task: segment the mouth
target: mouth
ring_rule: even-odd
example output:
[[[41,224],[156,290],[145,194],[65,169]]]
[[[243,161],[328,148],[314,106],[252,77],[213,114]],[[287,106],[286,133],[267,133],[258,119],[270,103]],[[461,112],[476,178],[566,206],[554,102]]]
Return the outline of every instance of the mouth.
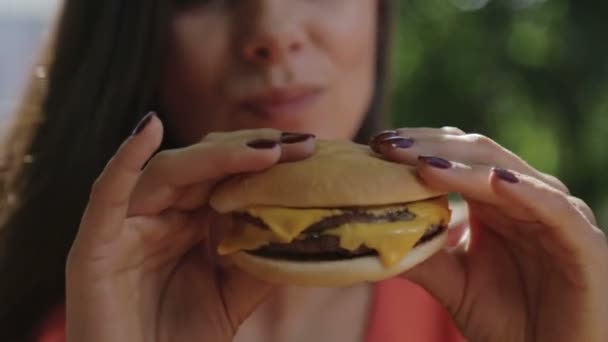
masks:
[[[244,110],[258,116],[268,119],[277,119],[283,117],[297,116],[307,111],[317,100],[320,96],[322,91],[319,87],[305,86],[296,86],[292,87],[287,87],[270,89],[245,99],[240,103],[240,107]]]

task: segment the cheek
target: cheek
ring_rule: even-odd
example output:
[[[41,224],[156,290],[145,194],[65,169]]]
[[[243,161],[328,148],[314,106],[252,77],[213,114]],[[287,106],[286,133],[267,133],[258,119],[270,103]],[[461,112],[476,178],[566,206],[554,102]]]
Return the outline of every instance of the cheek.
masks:
[[[350,6],[342,6],[340,14],[325,13],[326,17],[319,19],[316,32],[317,38],[331,53],[333,56],[341,62],[345,62],[351,65],[355,64],[359,64],[375,49],[377,5],[375,1],[365,0],[350,0]]]
[[[210,115],[219,111],[213,109],[222,103],[221,98],[222,90],[221,85],[222,75],[226,62],[227,40],[222,38],[222,24],[211,21],[202,26],[199,20],[185,18],[175,18],[171,33],[172,37],[161,85],[161,100],[163,107],[170,115],[168,126],[182,143],[190,143],[199,139],[202,132],[212,130],[218,119]],[[205,45],[199,41],[205,36]],[[206,108],[205,113],[201,112],[200,108]]]
[[[327,20],[318,33],[320,43],[325,49],[335,69],[336,74],[335,81],[335,92],[332,99],[337,114],[335,118],[342,127],[351,127],[351,135],[354,134],[368,108],[372,98],[375,73],[377,22],[376,18],[377,12],[375,1],[365,0],[350,0],[352,4],[333,20]]]

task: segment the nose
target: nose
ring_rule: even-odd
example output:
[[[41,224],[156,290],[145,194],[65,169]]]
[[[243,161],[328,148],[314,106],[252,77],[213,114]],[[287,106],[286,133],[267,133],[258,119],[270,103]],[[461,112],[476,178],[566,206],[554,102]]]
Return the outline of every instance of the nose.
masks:
[[[303,27],[293,15],[293,11],[284,5],[268,5],[259,7],[248,19],[250,24],[243,28],[243,41],[242,48],[244,57],[247,61],[258,64],[268,65],[283,62],[291,56],[301,51],[305,43],[305,35]],[[287,3],[283,0],[280,0],[278,3]]]

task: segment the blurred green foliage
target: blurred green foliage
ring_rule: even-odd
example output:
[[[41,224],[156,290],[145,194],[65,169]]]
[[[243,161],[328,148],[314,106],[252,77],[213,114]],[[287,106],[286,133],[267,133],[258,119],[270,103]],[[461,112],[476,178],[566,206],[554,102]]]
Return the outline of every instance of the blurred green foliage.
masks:
[[[487,135],[521,156],[536,168],[559,177],[569,186],[573,194],[586,200],[597,213],[602,227],[608,227],[608,100],[608,45],[605,40],[608,29],[608,2],[588,0],[400,0],[394,52],[393,95],[392,109],[395,126],[456,126],[466,131]]]

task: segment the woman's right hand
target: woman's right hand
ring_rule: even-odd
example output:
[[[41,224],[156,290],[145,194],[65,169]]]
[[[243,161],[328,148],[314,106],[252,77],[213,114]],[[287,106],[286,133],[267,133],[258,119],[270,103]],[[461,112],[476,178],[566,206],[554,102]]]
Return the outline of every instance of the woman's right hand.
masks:
[[[215,184],[230,175],[264,170],[281,161],[305,158],[314,151],[314,137],[304,135],[286,135],[269,129],[210,134],[199,143],[185,148],[161,152],[152,157],[162,141],[162,123],[151,113],[120,148],[93,186],[89,202],[68,258],[66,273],[67,341],[231,341],[240,323],[262,302],[272,287],[227,265],[220,267],[215,257],[210,227],[219,217],[206,205],[209,194]]]

